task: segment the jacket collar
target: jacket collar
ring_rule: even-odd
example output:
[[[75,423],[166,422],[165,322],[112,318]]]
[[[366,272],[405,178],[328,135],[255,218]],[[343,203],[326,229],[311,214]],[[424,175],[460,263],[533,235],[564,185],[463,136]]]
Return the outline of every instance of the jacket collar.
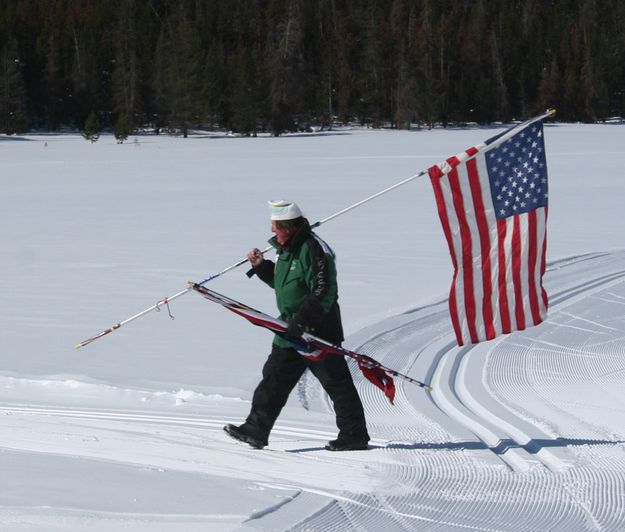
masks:
[[[286,251],[293,252],[297,251],[307,239],[312,231],[308,221],[305,217],[303,223],[290,240],[289,245],[285,248],[278,243],[274,235],[268,242],[276,249],[278,254],[280,254]]]

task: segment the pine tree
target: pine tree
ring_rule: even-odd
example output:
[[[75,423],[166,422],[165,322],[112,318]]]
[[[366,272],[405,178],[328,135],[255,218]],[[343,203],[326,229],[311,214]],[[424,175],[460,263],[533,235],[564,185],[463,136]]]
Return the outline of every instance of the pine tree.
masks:
[[[20,69],[20,61],[17,51],[17,44],[15,39],[11,39],[8,44],[0,49],[0,131],[7,134],[23,133],[27,131],[29,127],[28,121],[26,115],[26,98],[23,78]]]
[[[182,133],[184,137],[188,137],[189,129],[202,123],[201,109],[202,91],[200,74],[203,55],[200,38],[192,17],[193,11],[183,2],[176,9],[166,24],[162,27],[156,50],[156,74],[154,83],[158,113],[170,129]]]
[[[68,84],[71,90],[67,98],[71,100],[70,116],[64,116],[63,122],[70,123],[78,128],[82,129],[91,111],[96,109],[101,112],[109,106],[108,84],[101,83],[101,76],[99,67],[105,56],[105,52],[108,48],[107,37],[107,29],[110,25],[111,14],[103,10],[99,2],[92,2],[86,3],[81,0],[67,0],[66,26],[64,32],[69,40],[67,60],[68,61],[67,78],[64,82]]]
[[[229,64],[232,70],[229,78],[227,104],[230,112],[226,123],[234,131],[248,135],[256,135],[259,128],[265,122],[266,110],[266,77],[263,51],[264,41],[261,37],[263,25],[263,19],[259,3],[244,1],[237,3],[237,10],[233,13],[234,21],[232,27],[234,48],[230,51]]]
[[[365,120],[375,128],[383,126],[385,121],[390,119],[390,95],[392,83],[390,83],[391,76],[390,72],[391,68],[388,59],[391,55],[386,37],[389,35],[388,16],[379,2],[369,0],[362,12],[363,17],[361,30],[363,39],[360,66],[357,70],[357,88],[362,106],[362,113],[366,116]]]
[[[274,137],[286,131],[293,131],[297,129],[297,118],[305,106],[304,97],[304,90],[307,82],[303,64],[303,39],[302,0],[274,0],[273,7],[277,21],[269,36],[270,42],[268,50],[268,64],[270,111],[269,124]]]
[[[426,123],[521,119],[544,109],[546,100],[557,106],[559,119],[591,121],[625,113],[625,3],[621,0],[579,0],[564,2],[537,0],[416,0],[90,0],[17,0],[0,2],[0,126],[6,131],[22,130],[30,125],[55,129],[64,126],[83,127],[92,109],[105,127],[111,127],[122,116],[130,128],[153,125],[184,134],[192,127],[228,127],[252,134],[259,128],[276,134],[308,128],[310,124],[328,126],[335,117],[344,122],[357,118],[368,124],[407,127],[413,122]]]
[[[219,125],[224,125],[229,119],[230,114],[227,110],[228,104],[227,89],[227,77],[229,70],[225,59],[223,43],[218,39],[212,39],[209,44],[205,58],[202,62],[200,85],[201,98],[203,109],[202,114],[207,126],[211,127]]]
[[[135,0],[121,0],[118,10],[118,18],[117,27],[114,33],[114,46],[115,52],[114,67],[112,75],[112,89],[114,104],[114,110],[118,115],[118,124],[120,119],[127,136],[135,127],[135,117],[139,115],[140,103],[139,88],[140,68],[137,50],[137,38],[135,26],[137,22],[136,16],[137,12]]]
[[[45,123],[49,129],[56,130],[64,124],[70,123],[71,109],[73,105],[73,95],[68,74],[71,70],[71,64],[73,53],[73,48],[71,36],[66,30],[65,23],[67,17],[66,2],[61,2],[43,3],[41,26],[38,38],[38,53],[42,61],[42,76],[41,83],[45,84],[45,90],[41,91],[44,101]]]
[[[580,74],[583,99],[581,103],[583,118],[587,121],[595,121],[601,116],[605,116],[608,111],[607,107],[608,95],[607,85],[604,81],[601,70],[601,57],[607,55],[602,48],[603,43],[601,37],[602,29],[598,24],[598,12],[599,6],[595,0],[584,0],[580,7],[580,21],[583,55],[581,62]],[[611,43],[608,49],[612,48]]]
[[[83,136],[88,140],[94,143],[98,140],[100,135],[101,129],[100,123],[96,113],[92,110],[89,114],[85,123],[84,127]]]
[[[393,118],[392,122],[395,127],[403,129],[410,129],[411,124],[416,117],[416,83],[413,64],[411,62],[410,45],[411,33],[414,23],[414,10],[407,5],[405,0],[394,0],[391,8],[390,19],[390,25],[395,58],[395,87],[393,91]]]
[[[257,68],[261,61],[258,52],[240,49],[236,63],[235,77],[232,81],[232,89],[230,98],[231,110],[231,128],[236,132],[256,136],[259,122],[261,118],[261,112],[259,102],[262,98],[259,73]]]
[[[419,120],[425,122],[429,128],[432,128],[435,122],[440,119],[443,94],[435,75],[435,60],[437,56],[434,39],[434,20],[433,7],[429,0],[425,0],[415,18],[415,29],[410,45],[415,57],[414,63],[416,100],[416,110]]]
[[[355,21],[344,8],[333,14],[334,48],[330,61],[335,64],[334,70],[328,70],[328,98],[332,97],[332,107],[340,122],[347,123],[354,117],[358,116],[362,122],[366,121],[364,107],[360,104],[362,97],[356,94],[356,76],[354,71],[358,69],[357,60],[357,55],[359,51],[358,31],[354,26]],[[330,78],[332,71],[334,76]]]
[[[117,143],[122,144],[126,140],[131,131],[131,127],[129,117],[123,112],[118,115],[114,128],[114,135],[117,140]]]

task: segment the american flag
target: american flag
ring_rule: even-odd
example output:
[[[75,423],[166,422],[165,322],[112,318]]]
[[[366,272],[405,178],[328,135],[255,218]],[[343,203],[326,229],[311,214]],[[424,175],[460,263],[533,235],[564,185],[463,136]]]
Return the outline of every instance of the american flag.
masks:
[[[548,298],[541,282],[545,271],[546,229],[548,206],[548,184],[542,120],[549,113],[516,126],[429,169],[440,218],[449,247],[454,269],[449,301],[451,318],[458,344],[476,343],[541,323],[547,315]]]

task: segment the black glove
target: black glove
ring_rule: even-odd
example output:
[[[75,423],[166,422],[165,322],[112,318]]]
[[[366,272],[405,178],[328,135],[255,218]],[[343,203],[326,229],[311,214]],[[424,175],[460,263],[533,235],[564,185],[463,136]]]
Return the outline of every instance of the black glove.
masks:
[[[250,269],[246,274],[250,278],[255,274],[264,282],[269,284],[273,280],[274,274],[275,263],[273,261],[265,259],[257,266]]]
[[[304,300],[297,313],[293,316],[292,321],[294,321],[308,327],[311,332],[315,330],[318,327],[322,320],[324,315],[324,311],[322,305],[316,298],[311,296]]]
[[[315,297],[310,297],[304,300],[298,311],[289,322],[286,334],[286,338],[300,339],[307,328],[313,335],[317,326],[321,321],[324,314],[323,308],[320,302]]]
[[[295,339],[300,339],[305,330],[304,325],[297,320],[293,318],[288,324],[288,326],[285,335],[288,340],[290,338]]]

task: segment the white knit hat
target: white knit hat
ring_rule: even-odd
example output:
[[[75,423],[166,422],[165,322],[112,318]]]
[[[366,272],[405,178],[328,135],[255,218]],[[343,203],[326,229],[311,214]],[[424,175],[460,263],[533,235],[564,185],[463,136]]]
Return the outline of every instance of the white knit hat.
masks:
[[[297,204],[287,200],[270,200],[268,202],[271,214],[271,220],[281,221],[290,220],[304,216]]]

